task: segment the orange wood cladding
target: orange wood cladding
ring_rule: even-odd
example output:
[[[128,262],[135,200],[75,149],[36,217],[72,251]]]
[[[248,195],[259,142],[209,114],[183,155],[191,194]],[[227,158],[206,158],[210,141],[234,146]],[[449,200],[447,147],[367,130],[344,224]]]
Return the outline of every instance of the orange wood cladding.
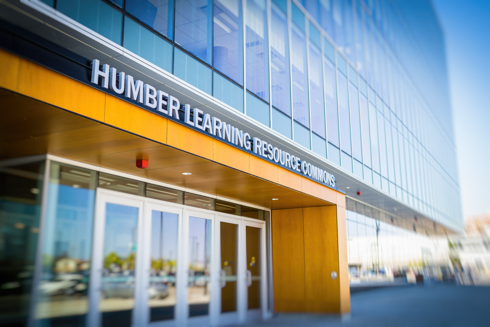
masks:
[[[340,287],[348,282],[348,273],[347,260],[341,257],[340,249],[344,244],[345,236],[339,235],[339,225],[345,225],[345,208],[332,206],[276,210],[272,210],[272,246],[274,297],[274,311],[280,312],[346,313],[350,311],[350,291]],[[335,271],[339,276],[335,279],[331,279],[330,274]]]
[[[135,175],[230,198],[239,198],[244,201],[272,208],[284,208],[338,204],[344,206],[345,198],[343,194],[211,137],[198,132],[118,98],[0,49],[0,61],[6,69],[0,70],[0,87],[3,110],[9,110],[9,119],[2,124],[2,139],[9,142],[0,149],[0,159],[47,153]],[[149,159],[149,167],[144,170],[134,169],[134,161],[141,158]],[[181,175],[183,169],[193,173],[193,177],[185,179]],[[271,195],[281,201],[271,201]]]

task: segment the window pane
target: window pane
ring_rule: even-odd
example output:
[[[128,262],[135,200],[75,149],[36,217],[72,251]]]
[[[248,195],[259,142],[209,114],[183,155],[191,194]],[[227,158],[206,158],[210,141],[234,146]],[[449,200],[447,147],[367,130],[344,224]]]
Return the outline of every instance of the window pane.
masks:
[[[376,112],[377,112],[375,107],[369,102],[369,108],[370,130],[371,141],[372,157],[372,167],[375,171],[379,173],[380,172],[379,161],[379,153],[377,119]]]
[[[290,116],[291,112],[290,101],[291,103],[290,92],[289,63],[289,50],[288,39],[287,16],[274,4],[272,4],[271,13],[271,78],[272,100],[272,105],[286,114]]]
[[[309,149],[310,149],[310,132],[308,129],[296,122],[294,122],[294,141],[300,144]]]
[[[268,58],[267,21],[266,0],[247,0],[246,38],[247,82],[247,88],[255,94],[268,102],[269,100],[269,89]]]
[[[184,204],[190,206],[206,209],[211,210],[215,210],[215,199],[203,196],[185,192]]]
[[[366,18],[364,22],[364,31],[365,61],[365,65],[366,73],[369,85],[372,87],[374,85],[373,74],[373,68],[372,55],[371,48],[372,50],[371,39],[371,35],[370,30],[369,19]]]
[[[325,113],[324,100],[323,87],[322,64],[322,58],[320,50],[312,44],[310,44],[309,51],[309,66],[310,72],[309,76],[310,84],[311,107],[312,123],[312,130],[320,136],[325,138]]]
[[[362,93],[360,96],[360,113],[361,117],[362,139],[363,159],[363,163],[369,167],[371,167],[371,160],[370,141],[369,122],[368,107],[368,103],[366,98]]]
[[[394,168],[393,147],[393,141],[392,137],[391,124],[388,119],[389,118],[385,118],[385,124],[386,142],[387,148],[388,168],[388,172],[389,180],[392,182],[396,181],[395,180]]]
[[[99,176],[98,187],[104,188],[120,192],[126,193],[143,196],[144,194],[144,183],[133,180],[120,177],[104,173],[100,173]]]
[[[135,207],[111,203],[107,202],[105,206],[105,218],[103,256],[103,268],[100,272],[101,276],[101,286],[102,295],[99,304],[99,309],[102,313],[101,323],[102,327],[116,326],[120,327],[131,326],[132,317],[135,306],[134,292],[135,282],[140,272],[136,269],[138,241],[138,224],[139,208]]]
[[[121,13],[106,3],[101,0],[57,0],[56,9],[66,15],[114,42],[121,45],[122,27],[122,21],[123,17]]]
[[[146,189],[146,197],[162,200],[168,202],[176,203],[181,204],[183,203],[183,192],[181,191],[176,190],[164,187],[154,185],[150,184],[147,184]]]
[[[357,0],[356,7],[357,14],[357,18],[356,27],[357,25],[356,43],[357,63],[356,67],[359,72],[363,77],[365,73],[364,64],[364,49],[363,26],[363,11],[361,5],[358,0]]]
[[[344,21],[345,49],[345,53],[349,59],[353,62],[355,62],[354,36],[353,11],[352,4],[351,0],[343,1],[344,7],[343,5]]]
[[[96,172],[69,166],[62,165],[52,162],[51,167],[49,189],[49,196],[54,205],[48,206],[47,219],[43,249],[43,275],[40,283],[41,299],[37,306],[37,319],[41,319],[48,324],[55,324],[61,321],[69,321],[72,325],[81,324],[85,321],[88,310],[88,298],[89,270],[91,262],[91,251],[96,181]]]
[[[339,103],[340,123],[341,145],[341,149],[345,152],[350,155],[351,153],[351,147],[350,124],[349,106],[348,91],[347,78],[343,74],[339,72],[338,75],[338,91],[339,97],[338,101]]]
[[[214,0],[214,51],[214,67],[241,85],[243,85],[243,55],[242,32],[242,23],[241,0]]]
[[[400,164],[400,160],[398,148],[399,148],[398,143],[398,132],[395,128],[395,126],[392,126],[393,149],[394,166],[396,183],[399,186],[401,186]]]
[[[362,161],[361,142],[360,120],[359,107],[359,102],[358,89],[351,84],[350,85],[349,99],[352,122],[352,143],[353,155],[356,160]]]
[[[292,136],[291,118],[287,116],[281,112],[273,108],[272,111],[272,128],[285,136],[289,138],[293,137]]]
[[[379,145],[380,153],[381,169],[381,173],[383,177],[387,177],[387,167],[386,146],[385,131],[385,127],[384,118],[380,113],[378,110],[378,127]]]
[[[213,96],[217,99],[227,104],[240,112],[244,112],[243,97],[243,89],[218,73],[214,71],[213,86]]]
[[[325,93],[326,105],[327,121],[328,141],[339,148],[339,136],[338,121],[337,98],[336,77],[335,68],[334,64],[325,57],[324,62]]]
[[[305,7],[311,16],[312,16],[315,21],[319,22],[319,15],[318,4],[319,6],[318,0],[306,0],[304,6],[305,4]]]
[[[174,12],[173,7],[174,5],[173,0],[126,0],[125,10],[143,22],[160,33],[172,39],[173,35],[173,18]]]
[[[342,7],[343,1],[341,0],[332,0],[332,18],[334,31],[333,35],[332,35],[335,42],[341,51],[345,50],[344,49],[344,39],[343,18],[342,16],[343,12]]]
[[[319,0],[319,6],[320,24],[325,31],[330,37],[334,38],[333,28],[332,11],[332,0]]]
[[[209,67],[177,48],[175,48],[174,61],[174,75],[179,78],[209,94],[212,94],[212,71]]]
[[[212,64],[212,38],[211,34],[212,28],[212,0],[176,0],[175,21],[175,41],[185,49],[210,65]]]
[[[169,72],[172,72],[172,45],[161,37],[152,32],[135,21],[125,16],[124,41],[124,47],[152,63],[164,69]]]
[[[253,95],[247,92],[247,115],[267,126],[270,126],[270,109],[269,105],[264,102]]]
[[[292,28],[292,43],[295,45],[292,48],[292,73],[293,95],[293,116],[295,120],[309,128],[308,102],[307,77],[306,46],[306,42],[304,33],[294,26]]]
[[[221,200],[216,200],[216,211],[234,215],[241,215],[241,206],[237,204]]]
[[[148,305],[150,308],[150,322],[174,319],[175,315],[176,295],[176,281],[178,245],[178,214],[153,210],[151,218],[151,243],[150,253],[151,259],[150,264],[151,266],[148,291],[149,295]]]
[[[189,305],[189,317],[209,315],[210,292],[209,291],[211,254],[211,220],[194,217],[189,217],[189,240],[188,249],[189,261],[187,265],[189,274],[189,284],[187,296]]]
[[[0,294],[0,326],[27,326],[30,304],[33,279],[32,271],[35,265],[39,228],[39,221],[41,209],[42,190],[44,170],[44,162],[11,167],[3,167],[0,171],[0,265],[0,281],[1,285]]]

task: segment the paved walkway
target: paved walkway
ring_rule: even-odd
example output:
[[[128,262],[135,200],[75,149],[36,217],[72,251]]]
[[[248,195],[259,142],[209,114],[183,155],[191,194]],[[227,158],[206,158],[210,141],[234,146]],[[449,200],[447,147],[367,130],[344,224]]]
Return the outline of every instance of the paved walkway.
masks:
[[[490,287],[481,287],[446,285],[434,285],[430,286],[417,286],[372,290],[351,295],[351,302],[352,312],[350,317],[341,318],[322,315],[307,315],[281,314],[270,320],[249,326],[299,326],[303,327],[316,326],[379,326],[383,327],[402,326],[452,326],[465,327],[490,326]]]

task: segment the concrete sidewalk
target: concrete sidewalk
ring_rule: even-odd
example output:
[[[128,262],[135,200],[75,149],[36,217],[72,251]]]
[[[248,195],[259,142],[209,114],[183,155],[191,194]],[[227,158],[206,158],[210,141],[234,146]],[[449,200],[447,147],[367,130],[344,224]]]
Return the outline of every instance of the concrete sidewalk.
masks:
[[[490,287],[440,285],[393,288],[385,288],[353,294],[351,300],[352,314],[348,317],[341,318],[324,315],[280,314],[267,321],[246,326],[365,326],[418,326],[456,326],[461,327],[472,326],[490,326]]]

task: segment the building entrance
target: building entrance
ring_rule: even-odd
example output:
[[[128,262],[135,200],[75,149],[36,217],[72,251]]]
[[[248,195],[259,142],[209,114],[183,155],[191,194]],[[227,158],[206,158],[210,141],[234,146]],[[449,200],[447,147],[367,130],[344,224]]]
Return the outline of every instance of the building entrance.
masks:
[[[247,320],[262,319],[266,311],[265,222],[252,219],[224,214],[112,191],[98,188],[97,192],[91,274],[92,278],[89,287],[89,310],[87,326],[131,326],[204,325],[242,322]]]

